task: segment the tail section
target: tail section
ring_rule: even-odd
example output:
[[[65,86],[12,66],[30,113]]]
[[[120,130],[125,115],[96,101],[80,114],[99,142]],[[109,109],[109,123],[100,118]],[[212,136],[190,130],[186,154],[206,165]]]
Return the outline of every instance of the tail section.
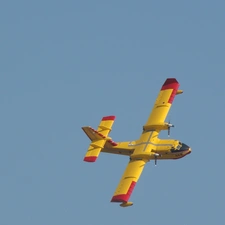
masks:
[[[91,143],[88,149],[84,158],[84,161],[89,162],[95,162],[99,155],[99,152],[100,154],[102,147],[103,149],[106,142],[106,141],[110,141],[112,145],[116,145],[116,143],[107,138],[110,132],[115,119],[115,116],[105,116],[107,117],[103,117],[99,125],[97,130],[94,129],[90,127],[82,127],[83,130],[90,139],[91,141]]]

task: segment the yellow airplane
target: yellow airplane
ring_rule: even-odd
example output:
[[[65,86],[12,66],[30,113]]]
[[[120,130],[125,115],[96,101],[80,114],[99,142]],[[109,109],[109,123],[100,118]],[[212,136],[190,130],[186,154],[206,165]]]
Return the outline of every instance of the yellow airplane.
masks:
[[[95,162],[98,157],[100,152],[129,156],[130,160],[119,183],[111,200],[113,202],[121,203],[120,206],[125,207],[133,205],[133,203],[128,201],[146,163],[153,159],[156,166],[157,160],[174,159],[179,159],[191,153],[191,148],[178,140],[168,139],[159,139],[158,134],[163,130],[168,130],[168,135],[169,137],[171,127],[175,127],[169,122],[165,122],[165,120],[176,95],[183,93],[183,91],[178,89],[180,85],[175,78],[168,78],[162,86],[155,103],[152,111],[145,125],[143,126],[143,130],[138,140],[127,142],[114,142],[108,135],[111,129],[115,119],[115,116],[107,116],[102,118],[97,130],[94,129],[89,126],[83,127],[82,128],[91,141],[90,145],[83,160],[89,162]]]

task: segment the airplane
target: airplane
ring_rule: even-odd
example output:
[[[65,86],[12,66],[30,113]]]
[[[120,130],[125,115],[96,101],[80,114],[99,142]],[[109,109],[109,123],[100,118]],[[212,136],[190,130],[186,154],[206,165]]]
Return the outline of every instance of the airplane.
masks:
[[[115,118],[113,115],[103,117],[97,129],[97,130],[89,126],[82,127],[83,130],[89,138],[91,142],[83,160],[86,162],[95,162],[101,152],[122,155],[129,156],[129,161],[127,166],[115,191],[111,201],[112,202],[120,203],[121,207],[133,206],[133,202],[128,201],[131,195],[137,182],[140,177],[146,163],[152,160],[157,164],[157,160],[179,159],[191,153],[191,148],[184,143],[173,139],[161,139],[158,137],[160,132],[164,130],[168,130],[168,137],[170,134],[170,128],[175,126],[169,122],[164,122],[167,116],[176,95],[184,93],[179,88],[180,85],[176,79],[177,78],[167,78],[161,88],[153,107],[152,111],[143,127],[142,133],[140,135],[139,139],[133,141],[123,142],[114,142],[111,137],[108,136],[112,128]]]

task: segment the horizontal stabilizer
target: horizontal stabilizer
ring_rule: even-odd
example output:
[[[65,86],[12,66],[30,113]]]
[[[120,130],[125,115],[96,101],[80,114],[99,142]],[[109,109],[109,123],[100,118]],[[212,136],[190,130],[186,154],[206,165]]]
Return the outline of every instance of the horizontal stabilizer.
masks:
[[[108,136],[108,135],[114,122],[115,116],[105,116],[107,117],[103,117],[99,125],[97,130],[89,126],[83,127],[82,128],[91,141],[91,142],[84,158],[84,161],[89,162],[95,162],[98,157],[99,154],[104,147],[105,143],[107,142],[111,144],[112,146],[116,146],[118,144],[110,139]]]

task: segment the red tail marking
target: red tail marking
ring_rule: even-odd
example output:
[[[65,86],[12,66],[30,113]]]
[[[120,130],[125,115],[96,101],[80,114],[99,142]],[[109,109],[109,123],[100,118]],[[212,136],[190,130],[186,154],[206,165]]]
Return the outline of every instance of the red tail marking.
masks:
[[[116,146],[119,145],[115,142],[111,140],[108,140],[108,141],[112,146]]]
[[[96,130],[91,127],[90,128],[93,132],[97,134],[103,138],[106,138],[106,136],[105,136]]]

